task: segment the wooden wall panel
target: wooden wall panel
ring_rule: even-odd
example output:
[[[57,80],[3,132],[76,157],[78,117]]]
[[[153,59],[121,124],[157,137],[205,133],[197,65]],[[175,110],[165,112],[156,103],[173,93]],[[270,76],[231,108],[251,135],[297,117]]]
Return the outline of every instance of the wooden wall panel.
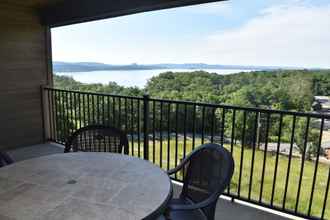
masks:
[[[41,25],[37,10],[29,5],[10,3],[14,1],[1,1],[0,4],[0,103],[0,148],[11,148],[41,143],[43,140],[43,126],[41,102],[40,86],[48,84],[49,76],[49,57],[47,35],[49,30],[48,27]]]

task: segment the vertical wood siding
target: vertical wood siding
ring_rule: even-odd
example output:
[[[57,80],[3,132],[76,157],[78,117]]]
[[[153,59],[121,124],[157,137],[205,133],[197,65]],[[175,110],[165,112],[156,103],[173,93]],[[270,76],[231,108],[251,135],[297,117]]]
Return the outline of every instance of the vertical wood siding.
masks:
[[[31,8],[11,4],[7,1],[0,3],[0,148],[10,148],[39,143],[43,142],[43,128],[41,102],[40,86],[45,85],[50,81],[49,72],[50,72],[48,56],[49,52],[47,36],[48,36],[48,28],[41,25],[37,11]]]

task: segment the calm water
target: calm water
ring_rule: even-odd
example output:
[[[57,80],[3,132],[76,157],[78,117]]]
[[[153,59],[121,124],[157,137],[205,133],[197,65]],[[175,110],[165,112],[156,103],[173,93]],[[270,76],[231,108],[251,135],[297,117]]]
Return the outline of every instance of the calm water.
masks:
[[[107,84],[110,82],[115,82],[120,85],[125,86],[137,86],[141,88],[145,86],[147,82],[151,77],[156,76],[161,73],[166,71],[181,72],[192,72],[197,70],[187,69],[161,69],[157,70],[133,70],[127,71],[123,70],[119,71],[101,71],[81,72],[67,73],[69,72],[63,73],[55,73],[58,75],[64,75],[73,77],[77,81],[84,83],[98,83]],[[252,70],[241,70],[237,69],[237,70],[212,69],[208,69],[207,72],[217,73],[222,75],[235,73],[242,72],[248,72]]]

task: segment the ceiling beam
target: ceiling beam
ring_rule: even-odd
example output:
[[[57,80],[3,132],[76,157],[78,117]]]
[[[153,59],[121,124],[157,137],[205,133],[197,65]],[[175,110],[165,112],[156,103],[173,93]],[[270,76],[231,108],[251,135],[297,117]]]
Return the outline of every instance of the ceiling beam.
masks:
[[[66,0],[50,6],[41,10],[41,15],[42,23],[51,27],[55,27],[78,23],[103,19],[149,11],[184,6],[207,3],[211,2],[224,1],[226,0]]]

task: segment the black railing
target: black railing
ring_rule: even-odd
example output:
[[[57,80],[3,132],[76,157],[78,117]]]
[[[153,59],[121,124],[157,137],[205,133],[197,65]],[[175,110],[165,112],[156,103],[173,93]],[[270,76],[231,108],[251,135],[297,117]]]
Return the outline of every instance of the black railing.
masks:
[[[329,193],[330,167],[322,157],[322,139],[328,132],[326,128],[330,121],[330,115],[242,107],[182,101],[155,99],[148,96],[140,97],[133,97],[86,92],[71,91],[44,87],[43,92],[45,111],[46,133],[47,139],[63,144],[68,136],[78,128],[91,124],[107,124],[115,126],[127,132],[130,144],[130,154],[139,157],[149,160],[167,170],[174,167],[191,151],[198,145],[208,142],[215,142],[223,145],[232,152],[235,162],[235,172],[230,186],[224,194],[230,197],[309,219],[330,219]],[[175,179],[180,181],[182,175],[178,174]]]

